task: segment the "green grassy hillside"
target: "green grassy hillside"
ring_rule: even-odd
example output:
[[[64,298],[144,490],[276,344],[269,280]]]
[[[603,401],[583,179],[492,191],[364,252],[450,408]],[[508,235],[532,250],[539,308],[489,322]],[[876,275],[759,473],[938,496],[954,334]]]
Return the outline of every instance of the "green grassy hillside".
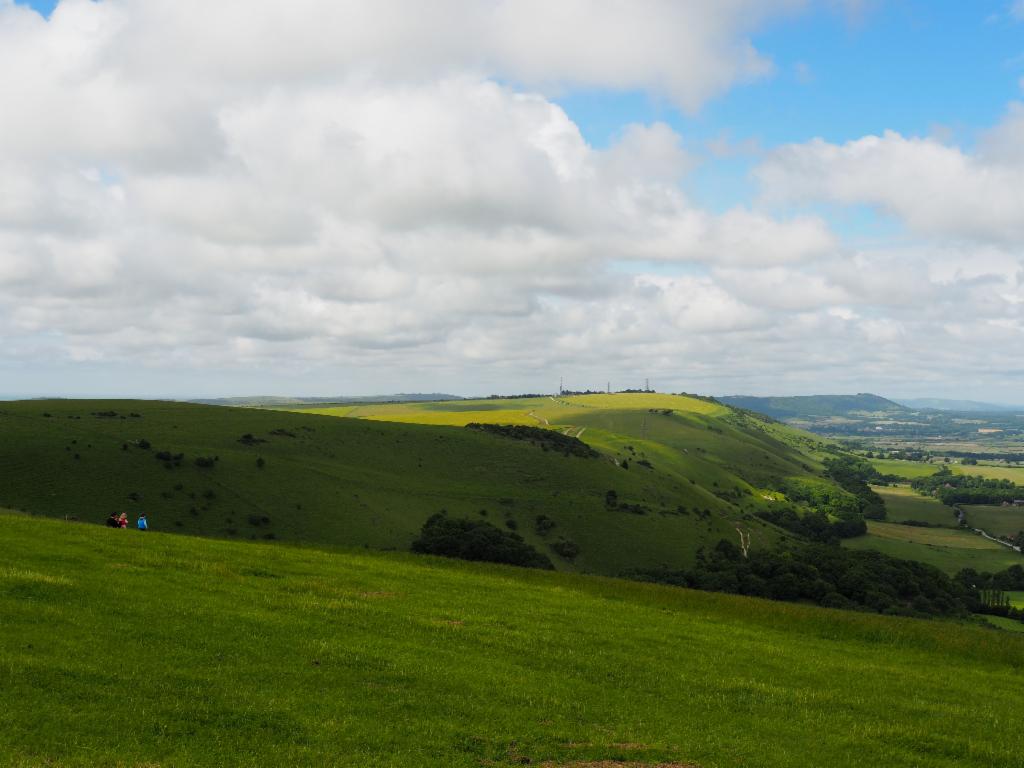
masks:
[[[6,705],[0,723],[0,764],[12,766],[176,766],[333,765],[367,767],[641,766],[760,767],[850,766],[996,768],[1020,765],[1024,737],[1017,725],[1024,713],[1024,636],[944,622],[893,619],[598,578],[378,553],[327,553],[312,549],[126,531],[0,513],[4,558],[0,568],[0,686]]]
[[[764,487],[782,479],[810,476],[820,471],[825,446],[818,438],[773,421],[737,411],[708,400],[686,396],[651,393],[618,394],[515,399],[393,404],[306,409],[302,411],[354,419],[462,426],[473,422],[538,426],[574,435],[622,463],[626,461],[649,471],[639,460],[693,486],[697,504],[716,496],[733,506],[752,507],[771,491]]]
[[[746,433],[725,418],[694,413],[650,416],[652,437],[663,423],[679,423],[678,455],[667,455],[649,439],[617,454],[634,458],[636,450],[650,450],[651,468],[633,461],[629,470],[615,464],[613,438],[594,441],[612,453],[595,459],[566,456],[526,442],[454,427],[331,418],[316,414],[145,401],[28,401],[2,404],[0,414],[0,504],[41,514],[100,523],[111,511],[146,512],[157,530],[249,539],[267,539],[406,550],[426,519],[441,510],[511,528],[564,569],[616,574],[635,567],[686,567],[699,547],[727,538],[738,540],[737,525],[752,532],[753,547],[772,545],[781,534],[731,503],[736,498],[757,498],[741,475],[757,481],[756,463],[769,461],[781,475],[800,471],[797,450],[759,432]],[[577,544],[580,554],[571,561],[554,554],[550,546],[563,539]],[[595,408],[574,408],[548,401],[549,411],[605,413]],[[556,525],[543,535],[536,530],[536,518],[544,514]],[[729,413],[726,409],[693,399],[698,410]],[[426,404],[427,412],[453,420],[434,404]],[[620,506],[607,505],[607,491],[615,490]],[[215,458],[210,467],[196,466],[195,458]],[[620,426],[627,431],[636,419],[627,414]],[[730,466],[729,454],[742,449],[745,453]],[[474,405],[459,413],[477,416]]]

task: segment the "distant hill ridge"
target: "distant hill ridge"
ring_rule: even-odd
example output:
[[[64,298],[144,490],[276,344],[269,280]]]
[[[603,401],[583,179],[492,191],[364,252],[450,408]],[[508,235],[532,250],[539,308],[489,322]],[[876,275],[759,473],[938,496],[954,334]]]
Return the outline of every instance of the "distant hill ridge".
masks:
[[[269,406],[319,404],[410,402],[447,401],[463,399],[459,396],[443,393],[399,393],[397,394],[320,397],[266,396],[232,397],[187,400],[191,403],[210,405],[245,406]]]
[[[967,400],[960,400],[936,398],[916,398],[912,399],[899,399],[899,403],[910,408],[960,412],[993,413],[1024,411],[1024,406],[1017,406]]]
[[[886,398],[868,393],[859,393],[855,395],[821,395],[778,397],[726,396],[716,398],[724,404],[757,412],[779,419],[787,419],[805,417],[818,417],[843,416],[855,413],[899,413],[909,411],[906,407]]]

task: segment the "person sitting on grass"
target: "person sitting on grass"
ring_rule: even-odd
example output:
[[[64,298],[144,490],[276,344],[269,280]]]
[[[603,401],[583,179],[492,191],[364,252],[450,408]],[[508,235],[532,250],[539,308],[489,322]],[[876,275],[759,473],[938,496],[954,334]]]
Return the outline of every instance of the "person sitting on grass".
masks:
[[[108,517],[106,521],[106,526],[109,527],[115,528],[119,527],[118,517],[116,512],[112,512]]]
[[[118,520],[118,526],[122,529],[126,529],[128,524],[128,519],[126,513],[121,513],[120,517]]]
[[[143,531],[148,530],[148,524],[146,516],[143,512],[139,517],[137,521],[137,526],[138,530]]]

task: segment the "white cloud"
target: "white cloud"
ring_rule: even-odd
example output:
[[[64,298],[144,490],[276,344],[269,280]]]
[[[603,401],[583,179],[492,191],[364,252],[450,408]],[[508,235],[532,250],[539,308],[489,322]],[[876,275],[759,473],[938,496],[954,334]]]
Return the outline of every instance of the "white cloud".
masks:
[[[850,248],[813,211],[775,217],[756,205],[712,213],[694,204],[680,186],[700,154],[666,124],[627,125],[613,146],[596,150],[550,95],[570,87],[641,89],[690,110],[734,84],[769,73],[772,63],[752,49],[748,36],[764,18],[800,8],[799,1],[649,2],[494,0],[475,2],[200,3],[187,0],[62,0],[51,20],[0,0],[0,370],[40,389],[73,391],[51,372],[128,371],[131,383],[103,388],[176,394],[210,385],[327,393],[403,388],[467,390],[533,388],[556,368],[574,373],[584,387],[646,370],[660,385],[719,391],[731,380],[748,389],[850,379],[869,368],[879,381],[906,364],[979,372],[992,365],[970,333],[990,333],[1007,345],[1019,336],[1024,297],[1021,280],[1017,107],[973,154],[938,142],[887,135],[839,147],[820,142],[773,152],[759,171],[766,190],[781,200],[875,204],[927,236],[955,232],[963,246],[860,251]]]
[[[897,218],[918,234],[933,237],[948,237],[972,241],[1017,244],[1024,240],[1024,157],[1024,113],[1020,105],[1012,105],[1007,118],[988,135],[977,152],[971,153],[932,138],[911,138],[889,131],[880,136],[868,136],[838,146],[817,138],[809,143],[784,146],[770,153],[756,171],[766,199],[774,202],[803,203],[821,201],[850,205],[870,205]]]

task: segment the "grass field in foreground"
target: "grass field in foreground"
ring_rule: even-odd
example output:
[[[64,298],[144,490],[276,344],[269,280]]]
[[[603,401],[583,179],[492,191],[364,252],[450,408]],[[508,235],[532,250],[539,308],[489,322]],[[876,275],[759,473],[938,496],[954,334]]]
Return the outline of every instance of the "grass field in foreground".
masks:
[[[5,557],[0,569],[0,688],[8,705],[0,724],[0,764],[19,766],[151,766],[322,765],[381,767],[577,766],[604,760],[651,767],[670,761],[704,768],[842,766],[1019,767],[1024,735],[1017,725],[1024,714],[1024,639],[994,629],[837,611],[597,578],[436,560],[401,554],[329,553],[296,547],[141,533],[0,514]]]
[[[996,572],[1015,564],[1024,565],[1024,556],[972,532],[961,530],[913,527],[898,524],[868,521],[868,535],[844,540],[843,545],[851,548],[876,550],[895,557],[928,563],[952,575],[965,567],[981,571]]]
[[[911,520],[952,528],[960,527],[953,508],[942,503],[936,498],[921,495],[911,488],[898,486],[881,487],[875,486],[874,490],[885,500],[887,521],[896,522]]]

